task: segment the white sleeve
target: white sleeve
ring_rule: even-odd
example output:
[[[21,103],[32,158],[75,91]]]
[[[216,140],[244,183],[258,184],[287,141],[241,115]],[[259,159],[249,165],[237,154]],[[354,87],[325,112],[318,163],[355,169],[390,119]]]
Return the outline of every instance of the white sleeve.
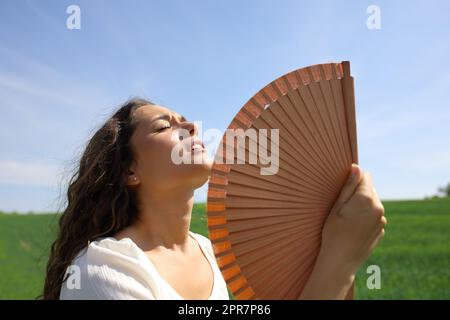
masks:
[[[206,250],[210,256],[211,257],[215,260],[215,257],[213,249],[211,240],[208,238],[202,235],[197,233],[197,239],[199,239],[202,243],[203,247],[207,249]]]
[[[148,286],[148,282],[142,279],[139,265],[134,265],[132,260],[124,259],[118,257],[104,255],[92,258],[92,254],[85,254],[74,260],[72,267],[72,273],[63,284],[61,288],[60,299],[65,300],[133,300],[137,299],[142,300],[153,300],[155,297],[152,291]],[[78,272],[78,278],[73,271]]]

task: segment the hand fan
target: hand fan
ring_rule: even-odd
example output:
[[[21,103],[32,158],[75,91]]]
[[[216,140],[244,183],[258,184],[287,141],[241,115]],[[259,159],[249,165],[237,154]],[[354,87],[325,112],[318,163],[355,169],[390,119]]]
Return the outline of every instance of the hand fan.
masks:
[[[314,65],[296,70],[273,81],[253,96],[234,117],[222,139],[216,154],[208,186],[207,210],[209,235],[218,265],[229,288],[236,299],[297,299],[301,292],[313,268],[320,246],[322,227],[350,171],[351,163],[358,163],[353,79],[350,74],[349,62]],[[277,167],[268,173],[268,161],[278,162]],[[353,294],[353,286],[346,298],[351,299]],[[230,138],[227,132],[235,132],[237,136]],[[249,161],[253,157],[257,161]]]

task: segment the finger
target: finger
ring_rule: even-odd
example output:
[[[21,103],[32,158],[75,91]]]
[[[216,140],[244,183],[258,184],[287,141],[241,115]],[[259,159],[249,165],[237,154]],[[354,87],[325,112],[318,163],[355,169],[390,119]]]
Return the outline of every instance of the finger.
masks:
[[[381,207],[381,202],[380,205],[378,199],[374,196],[373,191],[372,179],[370,173],[364,172],[360,182],[350,200],[348,203],[349,206],[360,211],[364,208],[369,209],[375,205]]]
[[[371,253],[383,238],[384,238],[385,234],[385,230],[384,228],[379,231],[374,239],[371,243],[369,251],[370,249]]]
[[[382,221],[380,221],[382,226],[383,226],[383,229],[387,224],[388,222],[385,216],[382,216],[380,220]]]
[[[386,229],[382,228],[379,233],[376,239],[376,244],[378,244],[380,240],[384,238],[385,236],[385,230]]]
[[[374,197],[380,206],[384,207],[380,198],[375,188],[375,187],[372,186],[372,192],[374,196]]]
[[[367,195],[368,196],[372,197],[374,196],[373,189],[372,177],[370,173],[366,171],[366,172],[363,173],[363,176],[359,185],[356,192],[359,194]]]
[[[369,243],[370,243],[370,247],[372,251],[383,237],[384,239],[385,233],[385,229],[381,224],[371,235],[369,239],[371,239]]]
[[[350,199],[354,193],[362,179],[363,173],[359,166],[356,164],[352,164],[351,170],[346,182],[342,188],[340,193],[335,203],[334,210],[338,209]]]
[[[375,187],[374,186],[373,184],[372,187],[372,192],[374,195],[375,196],[378,198],[378,194]]]
[[[377,241],[380,237],[384,237],[385,232],[385,228],[387,224],[387,219],[383,216],[382,216],[379,221],[377,226],[375,228],[374,232],[372,233],[370,239],[371,237],[372,241]]]

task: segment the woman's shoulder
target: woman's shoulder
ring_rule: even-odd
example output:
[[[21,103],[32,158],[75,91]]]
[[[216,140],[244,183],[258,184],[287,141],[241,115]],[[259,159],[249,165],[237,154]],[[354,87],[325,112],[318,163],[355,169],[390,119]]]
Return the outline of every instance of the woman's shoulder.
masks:
[[[201,246],[205,248],[212,257],[214,257],[213,249],[211,241],[209,238],[201,234],[193,232],[194,231],[189,231],[190,234],[195,237],[195,238],[199,243]]]
[[[146,265],[147,261],[146,257],[142,257],[142,254],[137,246],[128,238],[118,240],[114,238],[103,238],[92,242],[78,254],[66,271],[67,281],[62,285],[60,297],[64,299],[152,299],[154,289],[157,285],[155,279],[149,271],[152,271]],[[74,276],[78,273],[78,287],[71,285],[71,280],[77,280]]]
[[[199,233],[193,232],[194,231],[189,231],[190,234],[194,236],[198,239],[200,239],[203,243],[207,243],[211,244],[211,242],[209,238]]]
[[[215,280],[214,284],[215,288],[213,295],[212,294],[211,299],[218,300],[228,300],[229,296],[226,283],[217,264],[215,257],[211,240],[207,237],[200,234],[189,231],[196,238],[199,243],[205,250],[210,257],[210,261],[212,265],[215,276]]]

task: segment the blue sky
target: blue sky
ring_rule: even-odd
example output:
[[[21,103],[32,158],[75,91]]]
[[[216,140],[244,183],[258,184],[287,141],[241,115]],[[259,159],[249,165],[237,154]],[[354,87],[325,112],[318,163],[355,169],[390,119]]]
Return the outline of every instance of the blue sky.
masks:
[[[233,116],[251,96],[273,79],[294,69],[312,64],[350,59],[355,82],[360,159],[362,167],[371,172],[380,195],[384,199],[403,199],[420,198],[434,194],[438,187],[450,182],[450,2],[446,1],[204,1],[197,0],[171,1],[30,1],[2,0],[0,6],[0,210],[48,211],[56,208],[59,193],[72,163],[92,133],[118,105],[131,96],[142,96],[174,109],[192,120],[202,121],[203,127],[225,130]],[[66,28],[67,8],[72,3],[81,8],[81,30],[70,30]],[[369,30],[366,25],[368,6],[374,4],[381,9],[381,30]],[[206,200],[206,186],[196,192],[196,201]]]

